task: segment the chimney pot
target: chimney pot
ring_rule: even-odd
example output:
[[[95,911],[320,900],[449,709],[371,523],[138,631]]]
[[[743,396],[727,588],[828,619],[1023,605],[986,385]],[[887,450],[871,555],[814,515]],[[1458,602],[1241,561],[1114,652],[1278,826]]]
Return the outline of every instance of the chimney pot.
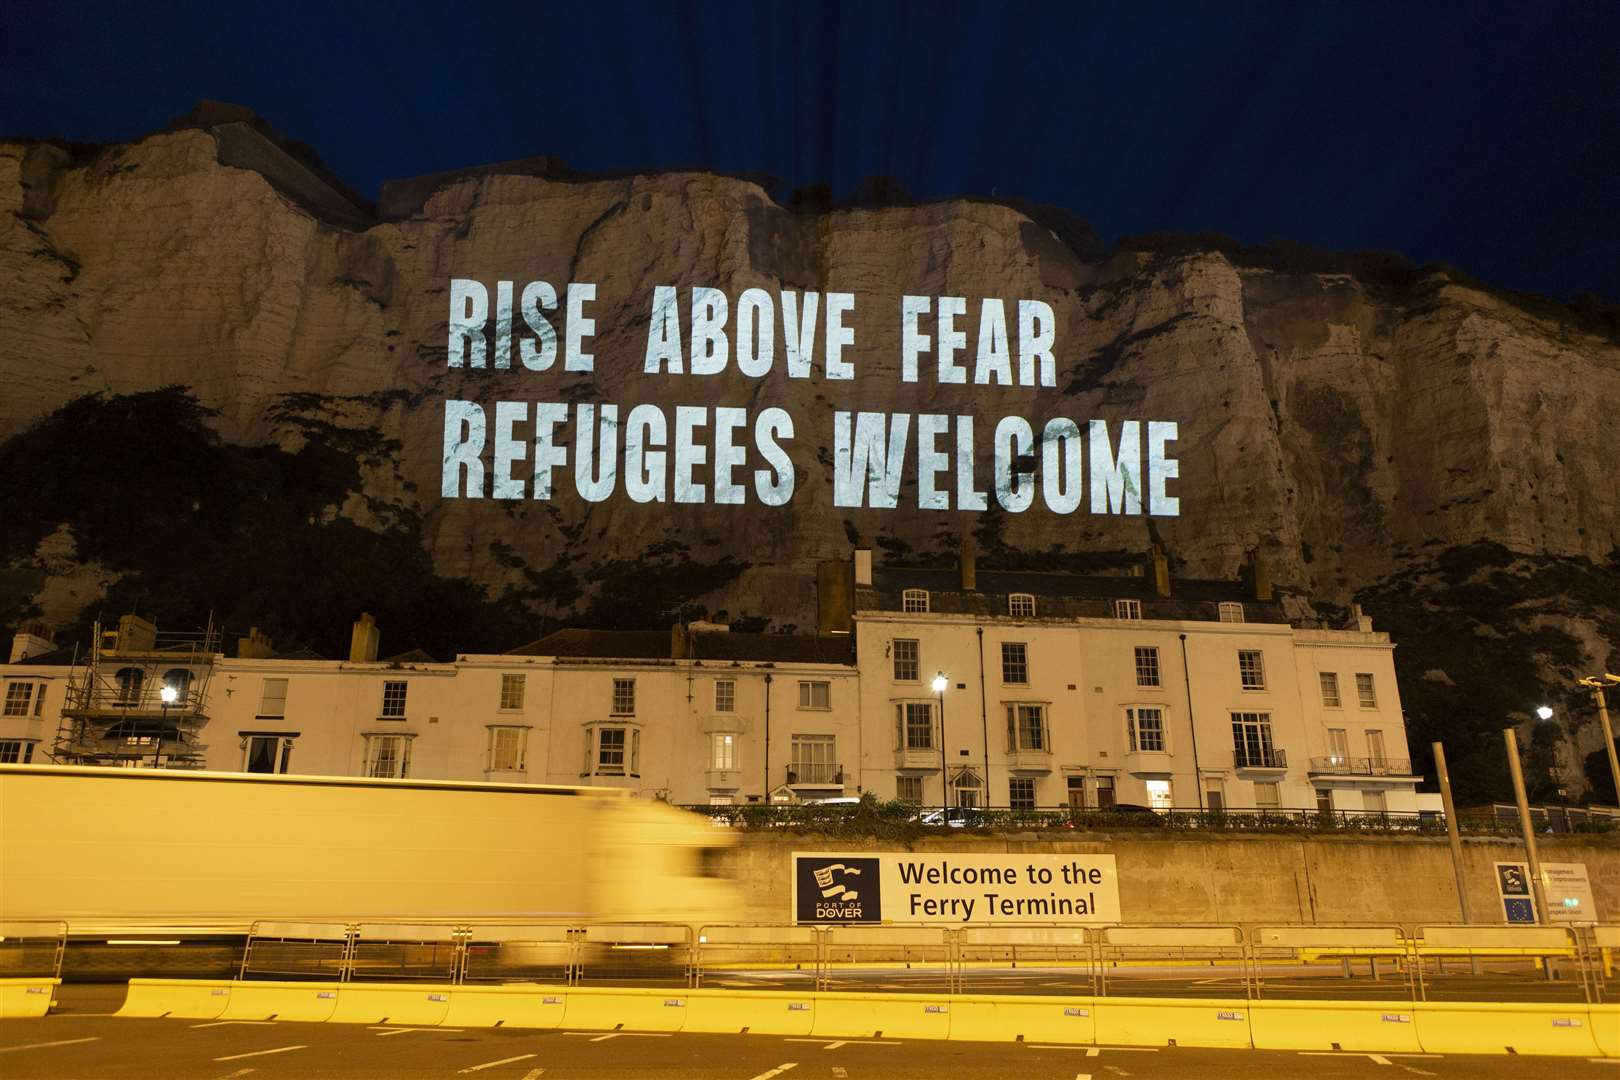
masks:
[[[356,663],[368,663],[377,661],[380,642],[380,632],[371,613],[362,613],[353,625],[349,661]]]

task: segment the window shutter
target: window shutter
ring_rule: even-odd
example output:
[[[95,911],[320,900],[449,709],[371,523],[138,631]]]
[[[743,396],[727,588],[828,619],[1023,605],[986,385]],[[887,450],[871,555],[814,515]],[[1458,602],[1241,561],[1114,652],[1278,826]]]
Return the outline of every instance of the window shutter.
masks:
[[[594,746],[596,734],[595,729],[587,727],[584,731],[583,747],[584,751],[582,774],[589,775],[592,769]]]
[[[630,770],[632,773],[639,774],[639,753],[640,733],[639,729],[632,729],[631,734],[631,753]]]
[[[905,749],[907,745],[906,734],[906,706],[902,702],[895,705],[896,724],[895,729],[895,747],[896,751]]]
[[[1007,731],[1007,752],[1011,753],[1016,750],[1017,745],[1016,732],[1016,708],[1010,705],[1006,709]]]

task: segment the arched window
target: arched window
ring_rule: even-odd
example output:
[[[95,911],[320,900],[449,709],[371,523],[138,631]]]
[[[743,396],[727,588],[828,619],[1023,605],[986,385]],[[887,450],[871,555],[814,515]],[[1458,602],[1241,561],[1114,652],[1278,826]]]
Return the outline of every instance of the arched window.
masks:
[[[187,701],[193,678],[193,673],[186,669],[170,669],[164,675],[163,680],[164,688],[174,690],[175,701],[177,705],[183,704]]]
[[[117,693],[116,704],[127,707],[137,705],[140,699],[144,674],[140,668],[128,667],[116,671]]]
[[[1035,598],[1032,594],[1022,593],[1014,593],[1009,595],[1009,614],[1015,618],[1033,618],[1035,614]]]

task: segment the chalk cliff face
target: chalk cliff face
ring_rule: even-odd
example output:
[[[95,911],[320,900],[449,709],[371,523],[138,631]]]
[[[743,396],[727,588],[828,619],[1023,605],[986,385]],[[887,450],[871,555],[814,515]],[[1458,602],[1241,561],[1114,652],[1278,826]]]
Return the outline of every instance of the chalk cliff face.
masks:
[[[1444,272],[1302,268],[1193,243],[1140,245],[1103,255],[1077,249],[1045,222],[1009,206],[969,201],[795,214],[750,180],[695,173],[573,179],[539,162],[411,181],[384,191],[381,216],[354,203],[238,117],[95,150],[0,142],[0,440],[12,438],[75,398],[183,386],[209,409],[225,443],[300,449],[309,439],[342,449],[360,464],[362,483],[324,511],[378,531],[410,526],[441,576],[466,579],[543,617],[611,617],[603,602],[623,575],[659,568],[693,599],[780,627],[814,625],[813,562],[846,555],[854,530],[876,539],[882,558],[942,559],[962,530],[977,530],[987,560],[1123,567],[1147,542],[1142,520],[1117,516],[919,511],[909,484],[896,511],[832,507],[831,414],[837,408],[977,415],[983,473],[993,422],[1006,415],[1178,421],[1180,517],[1154,520],[1184,575],[1233,576],[1251,548],[1265,553],[1275,578],[1330,606],[1361,598],[1379,624],[1402,634],[1411,700],[1501,671],[1488,654],[1424,644],[1430,635],[1500,651],[1528,649],[1523,678],[1553,680],[1606,661],[1620,625],[1620,447],[1620,345],[1556,305],[1519,301]],[[783,509],[580,501],[565,483],[556,502],[439,499],[444,399],[604,402],[784,407],[795,419],[796,494]],[[778,369],[765,378],[642,375],[653,286],[715,285],[734,300],[747,287],[856,293],[854,382],[788,379]],[[1044,299],[1056,313],[1056,386],[1043,390],[899,381],[900,294],[966,296],[971,336],[981,297]],[[449,370],[444,350],[451,278],[596,283],[594,373]],[[66,573],[58,530],[50,550],[0,551],[34,590],[11,610],[71,623],[85,594],[48,585]],[[1491,706],[1501,718],[1535,705],[1536,687],[1516,684]]]

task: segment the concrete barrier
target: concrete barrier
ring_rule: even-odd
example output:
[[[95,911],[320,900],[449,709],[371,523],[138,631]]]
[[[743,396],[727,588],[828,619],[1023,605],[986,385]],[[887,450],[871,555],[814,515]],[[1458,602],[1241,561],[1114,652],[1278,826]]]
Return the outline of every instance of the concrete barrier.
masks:
[[[452,988],[448,1010],[442,1022],[446,1027],[503,1027],[533,1029],[554,1029],[561,1026],[565,1012],[567,989],[537,984],[502,984],[498,985],[460,985]]]
[[[1096,1042],[1095,1007],[1092,998],[975,995],[948,999],[951,1007],[949,1039],[963,1041],[1021,1041],[1031,1043],[1090,1044]]]
[[[1603,1056],[1620,1059],[1620,1004],[1592,1004],[1588,1010],[1591,1021],[1590,1025],[1594,1042]]]
[[[162,979],[132,979],[129,983],[125,1001],[114,1015],[123,1017],[146,1018],[166,1017],[209,1020],[220,1018],[228,1006],[232,984],[225,981],[209,981]]]
[[[453,987],[449,984],[408,984],[388,985],[348,983],[343,985],[330,1020],[337,1023],[390,1024],[413,1026],[436,1026],[442,1023],[449,1010]]]
[[[588,988],[572,987],[567,992],[562,1026],[590,1030],[615,1030],[621,1028],[635,1031],[678,1032],[684,1027],[689,991],[685,989],[605,988]]]
[[[1146,1046],[1252,1047],[1248,1016],[1251,1003],[1244,999],[1196,999],[1103,997],[1095,999],[1096,1035],[1098,1043]]]
[[[686,1016],[683,1031],[707,1033],[741,1033],[793,1036],[808,1036],[812,1032],[814,1016],[813,995],[776,991],[700,990],[686,992]]]
[[[1418,1038],[1425,1053],[1510,1054],[1576,1056],[1596,1057],[1601,1051],[1593,1036],[1592,1017],[1586,1003],[1565,1005],[1516,1003],[1512,1004],[1418,1002],[1414,1007]]]
[[[16,1019],[44,1017],[53,1003],[54,993],[61,980],[57,978],[0,978],[0,1019]]]
[[[226,1020],[261,1020],[274,1019],[290,1021],[323,1022],[331,1019],[337,1007],[339,995],[354,984],[238,981],[230,984],[229,1004],[219,1018]]]
[[[1281,1050],[1340,1050],[1358,1052],[1422,1052],[1412,1003],[1406,1000],[1384,1001],[1345,1000],[1337,1001],[1260,1000],[1249,1003],[1249,1030],[1254,1048]]]
[[[842,1038],[907,1038],[941,1040],[950,1038],[950,1015],[953,999],[943,995],[868,994],[841,992],[832,992],[815,995],[814,1020],[811,1034],[817,1037]]]

